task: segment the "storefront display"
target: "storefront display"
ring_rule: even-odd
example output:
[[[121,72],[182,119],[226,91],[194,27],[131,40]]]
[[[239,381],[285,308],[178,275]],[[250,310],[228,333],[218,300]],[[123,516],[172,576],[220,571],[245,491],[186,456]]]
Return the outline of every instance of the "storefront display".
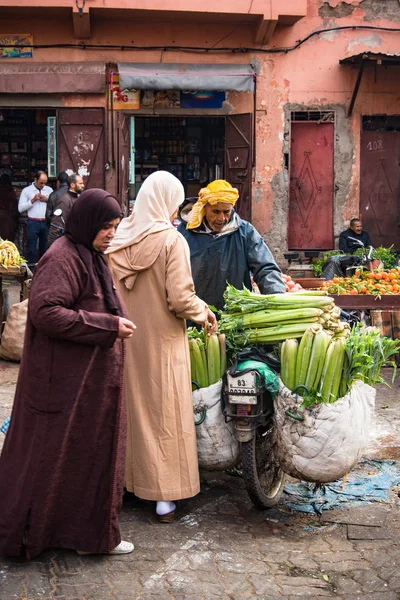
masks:
[[[187,196],[197,195],[199,189],[214,179],[223,177],[224,165],[225,130],[225,119],[217,117],[135,117],[135,174],[136,194],[147,176],[159,169],[167,170],[181,180],[185,187],[185,192]]]
[[[39,170],[47,170],[48,166],[47,149],[47,118],[55,112],[39,109],[1,109],[0,114],[0,174],[7,173],[10,177],[18,198],[22,189],[31,183],[35,172]]]

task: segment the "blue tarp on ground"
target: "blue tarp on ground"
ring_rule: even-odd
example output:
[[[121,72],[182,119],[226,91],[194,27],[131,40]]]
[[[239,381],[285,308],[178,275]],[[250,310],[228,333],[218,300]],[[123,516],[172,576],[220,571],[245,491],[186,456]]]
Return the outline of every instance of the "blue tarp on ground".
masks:
[[[294,511],[315,514],[321,514],[325,510],[364,505],[373,502],[380,502],[388,499],[388,492],[395,486],[400,484],[400,465],[393,461],[382,461],[370,459],[359,463],[356,470],[350,473],[347,478],[316,488],[315,484],[305,482],[286,484],[282,501],[284,505]]]

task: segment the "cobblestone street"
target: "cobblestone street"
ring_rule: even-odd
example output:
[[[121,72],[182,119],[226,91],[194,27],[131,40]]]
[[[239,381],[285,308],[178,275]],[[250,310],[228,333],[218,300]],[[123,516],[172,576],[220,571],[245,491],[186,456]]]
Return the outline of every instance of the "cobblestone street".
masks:
[[[400,539],[399,500],[396,488],[391,491],[387,502],[323,512],[322,516],[289,511],[283,499],[277,509],[263,512],[253,508],[247,496],[241,479],[225,474],[203,473],[201,492],[195,499],[180,503],[177,522],[170,525],[156,523],[154,516],[154,505],[126,495],[121,520],[123,539],[134,541],[136,551],[124,557],[78,556],[75,552],[51,550],[31,562],[4,559],[0,564],[0,600],[123,600],[133,598],[139,600],[234,600],[239,599],[292,600],[299,598],[347,600],[400,600]],[[379,385],[374,435],[367,453],[370,458],[396,460],[400,459],[400,377],[391,389]],[[0,423],[10,414],[18,366],[0,361]]]

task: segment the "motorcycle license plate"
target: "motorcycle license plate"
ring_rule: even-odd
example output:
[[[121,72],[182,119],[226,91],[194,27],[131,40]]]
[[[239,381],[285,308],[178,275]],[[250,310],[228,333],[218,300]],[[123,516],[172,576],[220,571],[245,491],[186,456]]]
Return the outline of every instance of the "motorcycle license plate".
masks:
[[[238,377],[233,377],[228,374],[228,388],[229,402],[233,404],[257,404],[257,395],[256,374],[253,370]]]
[[[229,402],[232,404],[246,404],[256,405],[257,403],[257,396],[237,396],[229,395]]]

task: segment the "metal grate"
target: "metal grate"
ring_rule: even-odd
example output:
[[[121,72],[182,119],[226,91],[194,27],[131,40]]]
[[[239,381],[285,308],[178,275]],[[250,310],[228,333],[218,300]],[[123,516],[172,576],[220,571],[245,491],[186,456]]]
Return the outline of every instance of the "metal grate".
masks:
[[[334,111],[291,111],[291,121],[294,122],[304,121],[307,122],[311,121],[316,122],[334,122]]]
[[[400,115],[366,115],[362,117],[362,131],[400,131]]]

